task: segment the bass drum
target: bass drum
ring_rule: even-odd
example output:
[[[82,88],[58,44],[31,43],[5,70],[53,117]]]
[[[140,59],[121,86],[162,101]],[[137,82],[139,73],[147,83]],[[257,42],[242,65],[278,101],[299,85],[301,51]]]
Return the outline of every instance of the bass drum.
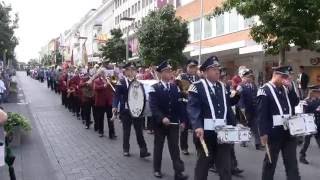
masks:
[[[152,89],[152,85],[153,85],[159,82],[156,80],[134,80],[130,85],[128,91],[128,108],[132,116],[136,118],[141,117],[147,117],[152,115],[151,112],[149,105],[149,93]]]

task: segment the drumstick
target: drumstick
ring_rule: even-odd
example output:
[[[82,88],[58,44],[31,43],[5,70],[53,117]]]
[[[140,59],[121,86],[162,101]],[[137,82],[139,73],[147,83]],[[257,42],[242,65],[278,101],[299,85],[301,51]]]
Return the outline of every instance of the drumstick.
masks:
[[[203,138],[200,138],[200,141],[206,156],[207,157],[209,157],[209,154],[207,146]]]
[[[272,163],[272,161],[269,147],[268,143],[266,143],[266,154],[267,152],[268,159],[270,163],[271,165]]]

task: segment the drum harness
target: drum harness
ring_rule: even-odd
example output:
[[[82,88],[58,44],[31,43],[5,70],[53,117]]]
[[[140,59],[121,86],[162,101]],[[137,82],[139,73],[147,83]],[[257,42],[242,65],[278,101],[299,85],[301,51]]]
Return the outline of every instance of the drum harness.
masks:
[[[275,101],[279,111],[280,115],[273,115],[273,127],[279,126],[283,126],[286,131],[288,128],[288,120],[292,114],[292,108],[289,99],[288,94],[288,90],[284,87],[286,98],[288,104],[289,110],[289,114],[284,114],[283,110],[280,104],[278,97],[277,97],[273,87],[272,86],[270,82],[268,83],[266,83],[266,84],[270,91]]]
[[[223,83],[219,81],[219,82],[221,85],[223,93],[224,112],[224,116],[223,119],[216,119],[215,113],[211,97],[209,91],[208,86],[210,85],[205,81],[207,80],[201,79],[201,81],[205,90],[208,101],[208,102],[210,109],[212,117],[212,119],[204,119],[205,122],[210,120],[213,121],[213,127],[209,129],[203,129],[206,130],[215,130],[215,128],[219,125],[226,125],[227,105],[226,104],[226,91]],[[210,87],[213,92],[215,92],[213,88],[212,90],[212,87]]]

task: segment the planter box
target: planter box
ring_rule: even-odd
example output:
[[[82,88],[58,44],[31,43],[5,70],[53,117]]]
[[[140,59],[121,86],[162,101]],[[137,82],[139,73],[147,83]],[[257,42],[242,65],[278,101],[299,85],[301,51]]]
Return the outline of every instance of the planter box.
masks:
[[[10,144],[9,143],[10,147],[16,147],[20,145],[21,143],[21,139],[22,131],[20,127],[15,127],[13,131],[12,137],[10,138],[12,138]]]

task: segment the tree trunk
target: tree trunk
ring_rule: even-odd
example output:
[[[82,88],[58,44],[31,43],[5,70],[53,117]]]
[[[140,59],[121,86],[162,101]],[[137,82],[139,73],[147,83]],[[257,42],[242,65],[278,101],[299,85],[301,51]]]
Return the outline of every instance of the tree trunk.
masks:
[[[285,57],[286,53],[286,50],[283,46],[281,49],[280,47],[279,56],[279,61],[278,65],[281,66],[285,64],[285,60],[286,56]]]

